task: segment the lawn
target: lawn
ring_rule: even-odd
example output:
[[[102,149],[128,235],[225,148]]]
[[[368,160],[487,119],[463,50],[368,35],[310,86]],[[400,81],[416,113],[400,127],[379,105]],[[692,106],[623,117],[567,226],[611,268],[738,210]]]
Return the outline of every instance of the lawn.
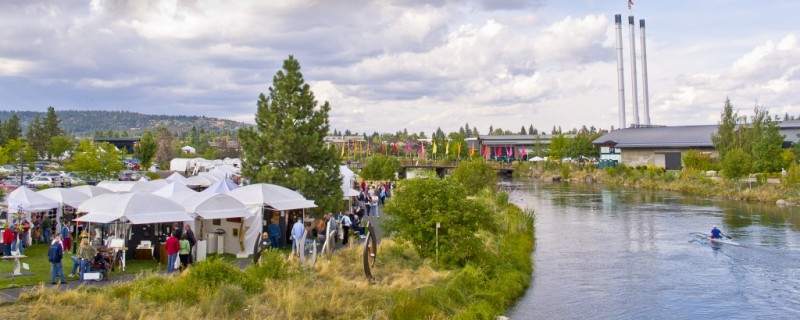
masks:
[[[15,286],[26,286],[37,285],[41,283],[49,284],[51,264],[47,261],[47,253],[49,246],[42,244],[38,244],[32,246],[25,250],[25,254],[27,258],[20,259],[20,263],[27,263],[31,270],[21,270],[24,272],[32,272],[34,275],[11,278],[0,277],[0,290],[9,288]],[[112,277],[116,275],[127,274],[135,274],[144,271],[166,269],[166,265],[159,268],[157,261],[135,260],[127,260],[125,273],[119,270],[109,273]],[[9,274],[13,272],[13,260],[0,260],[0,274]],[[67,276],[71,270],[73,263],[68,254],[65,254],[62,261],[64,268],[65,276]],[[76,278],[67,278],[68,281],[78,280]]]

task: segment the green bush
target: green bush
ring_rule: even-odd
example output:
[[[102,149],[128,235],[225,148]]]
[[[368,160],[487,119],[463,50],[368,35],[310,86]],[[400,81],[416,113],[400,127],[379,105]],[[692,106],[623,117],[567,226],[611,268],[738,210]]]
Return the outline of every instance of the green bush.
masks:
[[[252,281],[261,284],[267,279],[285,279],[289,277],[291,273],[291,266],[287,262],[282,252],[277,249],[269,249],[262,252],[259,264],[252,264],[245,269],[246,276]]]
[[[401,167],[398,161],[395,157],[379,154],[370,158],[362,169],[360,174],[363,179],[370,180],[395,180],[395,173],[400,171]]]
[[[485,254],[485,247],[478,235],[479,230],[496,230],[496,220],[481,202],[467,198],[467,190],[459,183],[455,183],[450,179],[439,179],[428,177],[408,180],[396,190],[391,201],[385,208],[387,215],[383,222],[383,227],[386,232],[397,232],[396,236],[400,239],[409,241],[424,258],[435,258],[436,247],[432,245],[436,237],[436,222],[442,223],[438,232],[440,265],[447,267],[460,266]]]
[[[497,173],[490,164],[481,158],[471,161],[462,161],[455,169],[453,173],[454,179],[463,185],[469,194],[473,195],[482,189],[486,188],[495,189],[498,180]]]
[[[263,287],[261,283],[254,283],[250,281],[243,271],[220,259],[212,257],[208,259],[195,264],[189,268],[185,277],[189,283],[198,286],[205,286],[211,288],[216,288],[223,284],[237,284],[249,291],[253,291]]]

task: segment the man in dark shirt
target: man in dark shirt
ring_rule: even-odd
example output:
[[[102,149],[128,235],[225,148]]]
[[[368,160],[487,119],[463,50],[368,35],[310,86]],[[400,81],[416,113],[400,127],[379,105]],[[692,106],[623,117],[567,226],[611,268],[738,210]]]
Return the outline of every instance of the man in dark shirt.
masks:
[[[190,249],[189,262],[190,264],[194,262],[194,258],[196,241],[197,241],[192,229],[190,225],[186,224],[185,226],[184,224],[184,232],[187,236],[187,238],[190,244]]]
[[[48,259],[51,264],[51,284],[56,285],[55,279],[60,276],[61,285],[67,282],[64,274],[62,262],[63,254],[63,250],[60,236],[57,235],[50,246],[48,253]]]

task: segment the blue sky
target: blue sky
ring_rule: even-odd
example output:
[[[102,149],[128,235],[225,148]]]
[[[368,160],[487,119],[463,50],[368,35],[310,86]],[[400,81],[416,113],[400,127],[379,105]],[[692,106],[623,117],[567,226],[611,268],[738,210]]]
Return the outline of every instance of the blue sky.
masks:
[[[725,97],[730,97],[736,108],[748,114],[757,103],[774,113],[800,115],[800,49],[796,19],[800,1],[762,1],[726,0],[694,1],[636,1],[630,12],[625,1],[457,0],[361,0],[187,1],[65,1],[5,1],[0,4],[0,108],[6,110],[87,109],[128,110],[153,114],[188,114],[214,116],[252,122],[258,94],[267,91],[278,68],[290,53],[297,58],[319,101],[331,101],[331,127],[359,131],[431,131],[438,127],[451,132],[466,122],[484,132],[492,125],[513,130],[531,124],[542,130],[583,126],[618,127],[614,14],[646,19],[651,118],[654,124],[675,125],[716,123]],[[628,125],[632,118],[628,28],[623,28]]]

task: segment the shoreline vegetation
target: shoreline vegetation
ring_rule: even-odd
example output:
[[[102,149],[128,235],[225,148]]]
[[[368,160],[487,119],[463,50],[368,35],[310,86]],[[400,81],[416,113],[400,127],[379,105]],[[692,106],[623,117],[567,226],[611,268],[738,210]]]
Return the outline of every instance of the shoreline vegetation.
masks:
[[[613,168],[597,169],[592,165],[586,165],[582,167],[573,163],[532,163],[524,162],[518,164],[514,172],[514,176],[553,181],[557,180],[575,182],[596,183],[656,191],[664,191],[703,196],[731,200],[771,203],[781,205],[800,205],[800,168],[793,166],[789,168],[787,176],[782,178],[780,174],[767,175],[761,174],[754,174],[745,179],[725,179],[719,176],[719,172],[711,170],[707,171],[689,168],[678,171],[666,171],[651,166],[635,168],[623,165]]]
[[[444,201],[455,208],[471,206],[476,208],[473,213],[481,215],[480,227],[475,230],[478,248],[465,247],[459,235],[447,233],[448,222],[444,221],[439,236],[440,261],[428,255],[434,246],[434,239],[428,239],[429,248],[420,251],[402,230],[395,230],[393,235],[381,240],[373,280],[366,279],[361,264],[362,245],[356,245],[337,251],[330,260],[320,258],[313,269],[304,269],[296,259],[274,250],[263,252],[261,263],[241,270],[229,262],[217,259],[200,262],[177,276],[143,273],[134,280],[101,288],[83,286],[73,290],[61,291],[51,286],[41,285],[22,294],[17,302],[0,305],[0,312],[10,318],[102,318],[106,319],[181,318],[333,319],[338,318],[406,319],[411,318],[440,319],[458,319],[493,318],[506,312],[524,293],[532,277],[533,267],[531,255],[534,246],[533,213],[509,203],[506,192],[484,189],[473,195],[466,195],[466,189],[456,179],[422,178],[404,181],[386,207],[386,224],[395,226],[403,203],[418,203],[421,211],[433,214],[450,213],[439,208],[429,208],[426,204]],[[436,195],[428,199],[411,199],[421,191]],[[434,227],[433,218],[419,222]],[[431,186],[432,190],[412,190]]]

